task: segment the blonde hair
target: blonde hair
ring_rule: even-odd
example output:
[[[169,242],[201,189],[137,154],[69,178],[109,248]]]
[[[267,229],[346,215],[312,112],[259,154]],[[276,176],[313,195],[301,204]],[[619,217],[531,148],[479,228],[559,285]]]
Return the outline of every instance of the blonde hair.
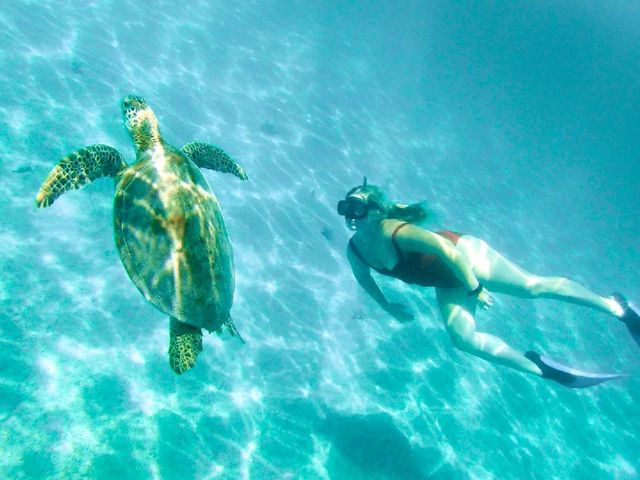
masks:
[[[399,203],[388,199],[386,195],[380,187],[368,184],[364,184],[353,188],[346,194],[346,197],[357,193],[362,194],[366,198],[367,204],[381,212],[384,218],[400,220],[416,224],[424,222],[430,215],[429,209],[427,207],[425,202],[414,203],[408,205]]]

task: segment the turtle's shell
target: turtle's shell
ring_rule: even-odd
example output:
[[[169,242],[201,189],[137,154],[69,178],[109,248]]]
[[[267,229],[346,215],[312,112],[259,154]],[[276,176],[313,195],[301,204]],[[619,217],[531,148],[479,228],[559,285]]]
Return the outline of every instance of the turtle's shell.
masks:
[[[232,251],[218,202],[199,168],[181,153],[170,146],[161,144],[140,154],[137,162],[122,173],[117,184],[114,205],[114,219],[115,239],[123,263],[129,276],[146,299],[166,314],[195,327],[216,330],[228,319],[233,299],[234,284]]]

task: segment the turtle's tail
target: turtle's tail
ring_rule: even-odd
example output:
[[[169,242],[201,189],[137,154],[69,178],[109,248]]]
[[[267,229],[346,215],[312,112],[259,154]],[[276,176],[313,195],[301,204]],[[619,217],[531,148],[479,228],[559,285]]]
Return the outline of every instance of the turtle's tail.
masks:
[[[227,329],[230,335],[237,338],[242,342],[240,343],[246,344],[246,342],[240,334],[232,321],[231,317],[229,317],[226,322],[222,323]]]
[[[172,317],[170,327],[169,362],[173,371],[179,375],[185,372],[194,366],[198,355],[202,350],[202,333],[200,329],[179,321]]]

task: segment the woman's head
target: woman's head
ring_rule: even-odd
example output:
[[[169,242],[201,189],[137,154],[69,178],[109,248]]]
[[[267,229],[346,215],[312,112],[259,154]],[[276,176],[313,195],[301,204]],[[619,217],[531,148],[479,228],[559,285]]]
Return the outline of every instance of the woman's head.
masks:
[[[348,227],[354,230],[365,223],[381,221],[385,219],[394,219],[406,221],[412,223],[420,223],[427,218],[428,212],[424,204],[420,203],[405,205],[389,200],[386,195],[380,187],[368,184],[365,176],[362,184],[353,188],[346,194],[345,199],[338,202],[338,213],[344,216]]]

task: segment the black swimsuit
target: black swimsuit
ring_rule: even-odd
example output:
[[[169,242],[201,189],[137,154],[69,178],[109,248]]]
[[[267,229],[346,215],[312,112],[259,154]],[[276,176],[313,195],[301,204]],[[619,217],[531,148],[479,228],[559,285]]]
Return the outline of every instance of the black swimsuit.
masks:
[[[398,262],[393,269],[379,269],[371,265],[358,250],[351,238],[349,245],[352,250],[361,261],[381,274],[399,279],[407,283],[431,287],[439,287],[448,288],[462,286],[462,282],[457,278],[453,272],[437,254],[428,254],[417,252],[401,252],[396,243],[396,235],[398,231],[410,223],[402,223],[392,232],[392,242],[398,256]],[[462,234],[450,231],[439,231],[434,233],[450,240],[455,245]]]

